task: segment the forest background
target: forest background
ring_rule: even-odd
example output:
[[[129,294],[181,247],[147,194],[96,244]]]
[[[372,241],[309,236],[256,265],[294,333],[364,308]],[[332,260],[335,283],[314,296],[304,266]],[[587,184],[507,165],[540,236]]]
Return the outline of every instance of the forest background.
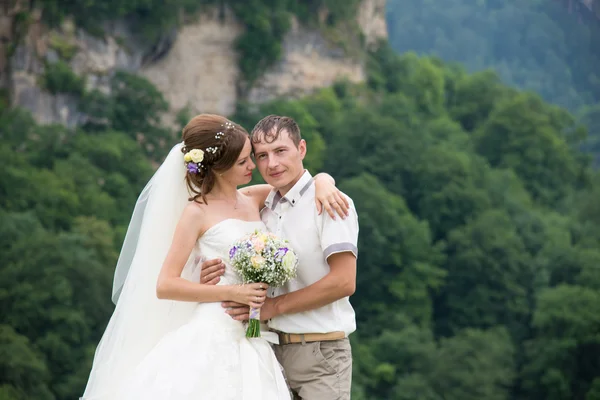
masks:
[[[600,400],[600,176],[595,168],[600,158],[600,22],[583,9],[570,12],[566,1],[447,0],[442,8],[435,1],[389,0],[387,7],[389,38],[364,54],[368,77],[364,83],[341,81],[304,97],[274,101],[258,105],[240,102],[231,118],[249,129],[264,115],[274,113],[292,116],[299,122],[310,149],[306,164],[311,172],[329,171],[357,206],[361,226],[358,286],[352,302],[356,309],[359,329],[352,337],[354,357],[353,399],[512,400]],[[64,62],[48,65],[41,83],[49,92],[75,95],[83,112],[92,117],[83,126],[38,125],[26,110],[11,107],[5,92],[0,107],[0,257],[0,400],[73,400],[83,393],[96,346],[113,309],[110,296],[114,267],[136,196],[180,133],[163,125],[158,117],[169,108],[166,99],[147,79],[122,71],[111,76],[111,94],[89,91]],[[358,2],[255,0],[251,2],[227,2],[248,29],[237,44],[246,80],[256,79],[255,72],[276,59],[292,13],[310,27],[319,8],[328,7],[331,16],[325,23],[332,29],[347,20]],[[102,19],[130,17],[141,34],[152,40],[153,32],[177,24],[177,11],[195,12],[215,1],[170,0],[160,7],[148,0],[101,0],[52,2],[37,1],[49,26],[71,15],[79,25],[91,29]],[[178,117],[179,129],[190,117],[183,112]],[[19,16],[26,24],[28,11]],[[250,57],[258,47],[261,56]]]

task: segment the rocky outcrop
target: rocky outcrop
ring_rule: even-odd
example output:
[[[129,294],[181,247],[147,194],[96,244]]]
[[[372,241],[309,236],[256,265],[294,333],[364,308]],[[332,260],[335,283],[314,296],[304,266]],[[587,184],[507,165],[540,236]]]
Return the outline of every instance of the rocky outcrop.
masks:
[[[234,50],[234,42],[243,29],[230,13],[223,16],[213,15],[203,15],[194,23],[183,26],[167,55],[155,62],[144,65],[139,72],[153,82],[164,95],[174,111],[187,107],[192,113],[209,112],[227,115],[234,111],[237,100],[237,84],[239,77],[239,71],[236,52]]]
[[[40,82],[46,66],[66,58],[73,72],[85,79],[87,89],[98,89],[106,93],[109,89],[109,74],[116,69],[138,70],[142,54],[132,55],[121,46],[116,44],[114,36],[103,38],[96,38],[75,27],[71,21],[66,20],[59,29],[50,31],[42,24],[40,10],[34,10],[29,15],[29,28],[26,35],[20,42],[10,60],[10,81],[9,85],[12,105],[29,109],[39,123],[59,123],[69,126],[75,126],[85,121],[85,116],[78,111],[78,97],[67,94],[52,94],[44,90]]]
[[[346,55],[344,51],[328,42],[319,31],[312,31],[304,28],[294,21],[291,30],[286,36],[283,43],[284,54],[281,59],[262,76],[249,91],[247,98],[250,102],[261,103],[279,96],[286,96],[295,97],[303,95],[315,89],[329,86],[339,79],[346,79],[352,82],[359,82],[364,80],[364,68],[360,59],[354,59]]]
[[[46,58],[52,59],[54,53],[48,49],[48,31],[41,22],[41,14],[38,9],[28,13],[29,20],[27,21],[28,27],[23,38],[19,38],[19,45],[15,48],[5,66],[5,72],[8,77],[6,84],[13,105],[22,107],[31,111],[33,115],[39,123],[60,123],[70,126],[79,124],[83,116],[77,110],[77,100],[69,95],[53,95],[44,90],[40,84],[40,77],[44,71]],[[13,18],[11,24],[15,23]]]
[[[365,38],[365,42],[367,46],[372,46],[376,44],[381,40],[387,40],[388,36],[386,18],[385,20],[386,0],[364,0],[360,3],[358,12],[357,19],[361,31]]]
[[[292,27],[285,38],[283,45],[284,53],[281,59],[272,67],[256,82],[248,93],[247,100],[259,103],[267,101],[280,96],[295,97],[304,95],[316,89],[329,86],[337,80],[342,79],[352,82],[362,82],[365,78],[364,63],[360,56],[360,52],[355,51],[350,54],[339,46],[332,44],[320,31],[307,29],[298,24],[297,20],[292,20]],[[386,0],[364,0],[359,4],[356,22],[364,39],[364,44],[367,48],[387,39],[387,27],[385,17]],[[320,19],[324,20],[328,11],[324,10]],[[353,38],[347,38],[350,43]]]
[[[74,72],[84,78],[86,89],[97,89],[106,93],[110,90],[110,78],[116,69],[122,69],[142,74],[157,86],[171,105],[172,111],[166,120],[172,120],[173,115],[185,106],[193,113],[209,112],[227,115],[232,113],[241,93],[250,102],[260,103],[281,96],[299,96],[330,85],[338,79],[360,82],[365,79],[364,63],[360,55],[365,46],[370,46],[387,37],[385,21],[385,0],[363,0],[358,9],[356,24],[362,32],[362,50],[349,52],[332,43],[323,32],[306,28],[294,21],[290,30],[284,39],[282,57],[248,88],[240,92],[240,73],[234,43],[244,28],[231,14],[222,10],[206,13],[177,30],[165,33],[152,47],[135,40],[122,21],[105,25],[105,36],[101,38],[90,35],[67,21],[58,29],[48,31],[40,21],[39,14],[31,13],[29,28],[25,37],[20,42],[10,60],[0,58],[0,87],[9,87],[11,103],[31,110],[40,123],[58,122],[71,126],[81,123],[86,118],[77,111],[77,99],[69,95],[52,95],[39,87],[39,79],[46,65],[60,60],[67,61]],[[4,22],[11,22],[11,16],[6,13],[0,15],[0,39],[7,35]],[[2,70],[6,83],[2,86]]]

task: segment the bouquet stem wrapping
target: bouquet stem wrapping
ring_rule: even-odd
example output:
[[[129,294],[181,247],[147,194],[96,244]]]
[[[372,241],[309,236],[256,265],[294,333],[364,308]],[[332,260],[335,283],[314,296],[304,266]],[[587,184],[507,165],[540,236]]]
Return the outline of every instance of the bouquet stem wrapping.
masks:
[[[254,338],[261,337],[260,330],[260,308],[256,309],[251,307],[249,315],[249,321],[246,333],[246,337],[250,338]]]

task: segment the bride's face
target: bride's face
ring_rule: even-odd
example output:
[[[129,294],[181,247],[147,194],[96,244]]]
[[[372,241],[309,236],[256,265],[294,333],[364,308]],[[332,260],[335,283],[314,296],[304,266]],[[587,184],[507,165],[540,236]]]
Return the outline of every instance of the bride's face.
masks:
[[[247,184],[252,180],[252,172],[256,167],[251,157],[252,147],[249,139],[247,138],[244,146],[235,164],[228,170],[221,174],[221,178],[236,186]]]

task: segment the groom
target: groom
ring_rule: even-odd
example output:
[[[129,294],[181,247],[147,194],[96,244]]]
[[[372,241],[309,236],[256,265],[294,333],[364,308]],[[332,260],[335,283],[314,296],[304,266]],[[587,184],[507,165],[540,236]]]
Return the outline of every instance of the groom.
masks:
[[[261,319],[267,320],[269,328],[279,334],[279,344],[274,346],[275,354],[285,371],[286,377],[296,399],[322,400],[339,399],[350,399],[352,368],[352,356],[348,336],[356,329],[355,314],[348,297],[355,292],[358,231],[358,219],[352,200],[346,197],[350,206],[347,218],[334,220],[325,212],[318,214],[315,205],[315,192],[312,176],[302,165],[307,149],[297,124],[292,118],[271,115],[264,118],[254,127],[251,136],[256,164],[264,180],[275,188],[266,200],[260,216],[270,232],[289,240],[299,259],[297,277],[282,287],[273,289],[261,309]],[[202,283],[216,283],[223,270],[218,261],[210,260],[202,264]],[[248,307],[228,302],[223,304],[234,319],[243,320],[248,318]]]

